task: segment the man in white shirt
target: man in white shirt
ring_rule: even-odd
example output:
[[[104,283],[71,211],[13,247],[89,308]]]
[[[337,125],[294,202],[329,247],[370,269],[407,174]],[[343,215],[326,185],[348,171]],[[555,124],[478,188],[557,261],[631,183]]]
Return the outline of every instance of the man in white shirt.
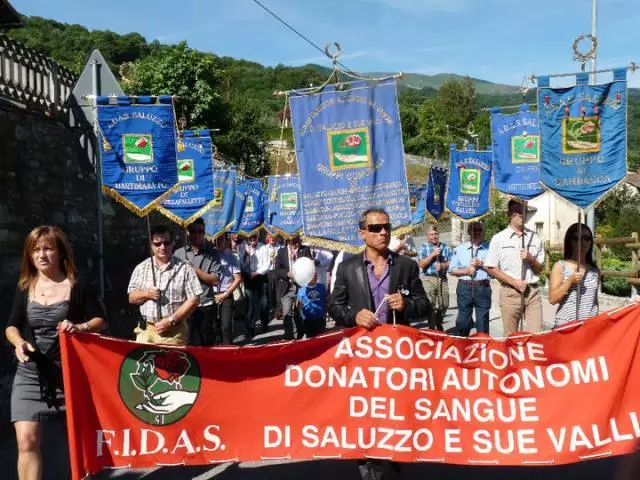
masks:
[[[540,292],[538,285],[539,275],[543,268],[545,255],[542,240],[537,234],[525,227],[524,205],[518,201],[513,199],[508,202],[509,225],[491,239],[488,254],[484,264],[488,273],[501,282],[500,297],[500,306],[505,336],[517,331],[521,315],[524,317],[529,332],[540,332],[542,328],[542,308]]]
[[[240,260],[245,289],[245,293],[247,301],[246,321],[246,339],[251,340],[255,334],[255,328],[257,321],[261,316],[266,307],[267,298],[264,294],[265,284],[267,280],[266,275],[271,265],[271,261],[269,253],[268,247],[258,241],[258,235],[253,235],[246,240],[240,247]],[[266,331],[267,326],[263,324],[263,330]]]

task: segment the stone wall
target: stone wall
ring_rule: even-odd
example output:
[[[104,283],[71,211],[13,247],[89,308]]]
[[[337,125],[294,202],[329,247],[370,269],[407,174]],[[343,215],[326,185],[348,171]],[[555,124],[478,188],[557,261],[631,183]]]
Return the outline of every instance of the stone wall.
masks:
[[[30,230],[38,225],[49,224],[60,226],[68,235],[74,249],[79,270],[89,283],[97,283],[96,187],[94,170],[79,140],[82,133],[79,129],[71,129],[56,120],[0,103],[0,313],[2,336],[0,343],[0,431],[7,426],[9,417],[9,392],[15,366],[13,351],[4,336],[4,328],[8,318],[20,268],[23,241]],[[143,259],[147,251],[146,222],[110,199],[104,199],[104,243],[106,282],[105,300],[110,322],[110,334],[121,337],[130,337],[136,320],[135,311],[127,304],[126,287],[131,272],[136,264]],[[154,213],[152,223],[171,223]]]

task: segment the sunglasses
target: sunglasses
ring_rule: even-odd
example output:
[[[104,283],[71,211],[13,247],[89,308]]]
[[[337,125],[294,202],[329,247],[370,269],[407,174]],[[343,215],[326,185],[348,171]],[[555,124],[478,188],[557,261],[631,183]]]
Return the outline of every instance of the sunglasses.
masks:
[[[162,245],[164,245],[166,247],[171,246],[173,242],[168,240],[166,241],[162,241],[152,242],[152,243],[155,247],[159,247]]]
[[[385,223],[383,224],[371,224],[367,225],[367,228],[366,228],[368,232],[376,233],[380,233],[383,229],[387,231],[386,232],[390,233],[391,231],[391,224],[389,223]]]
[[[202,234],[206,231],[203,229],[190,229],[189,232],[191,234]]]
[[[581,238],[584,241],[592,241],[592,236],[588,235],[582,235]],[[578,236],[573,236],[573,241],[578,241]]]

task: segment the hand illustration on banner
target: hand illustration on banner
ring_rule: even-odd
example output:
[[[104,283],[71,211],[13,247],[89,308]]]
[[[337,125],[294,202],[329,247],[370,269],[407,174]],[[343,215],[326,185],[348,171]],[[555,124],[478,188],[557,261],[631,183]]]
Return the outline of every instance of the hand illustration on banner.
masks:
[[[194,404],[197,397],[197,392],[192,392],[177,390],[171,390],[156,394],[148,398],[145,403],[136,404],[136,409],[146,411],[155,414],[167,415],[175,412],[179,409],[185,406],[190,406]]]

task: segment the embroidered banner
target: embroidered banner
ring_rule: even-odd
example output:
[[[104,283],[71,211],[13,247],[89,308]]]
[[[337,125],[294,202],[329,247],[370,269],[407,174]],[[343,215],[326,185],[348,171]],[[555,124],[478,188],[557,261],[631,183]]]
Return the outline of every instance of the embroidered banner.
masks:
[[[298,175],[272,176],[268,177],[268,191],[267,195],[268,207],[268,214],[265,220],[265,227],[271,232],[275,231],[284,237],[289,238],[298,235],[302,232],[302,214],[300,181]]]
[[[173,101],[171,96],[148,97],[111,97],[101,96],[96,98],[97,114],[102,142],[102,177],[103,191],[139,216],[145,215],[151,210],[178,185],[178,174],[176,166],[176,138]]]
[[[203,216],[205,223],[205,234],[206,238],[212,241],[232,228],[234,224],[236,177],[236,170],[215,170],[212,172],[213,180],[213,205]]]
[[[626,69],[615,69],[613,82],[599,85],[588,85],[588,73],[576,74],[576,86],[569,88],[549,88],[549,77],[538,77],[538,107],[542,152],[541,179],[543,184],[571,203],[583,209],[591,206],[626,176],[627,166],[627,92]]]
[[[149,468],[159,465],[191,465],[271,459],[386,458],[403,462],[439,462],[468,465],[555,465],[635,452],[640,436],[640,306],[629,307],[539,335],[518,334],[502,342],[482,334],[465,339],[404,326],[383,325],[371,331],[358,328],[337,331],[308,340],[238,348],[180,348],[140,344],[89,334],[61,335],[61,343],[73,479],[78,479],[107,467]],[[256,392],[261,406],[256,409]]]
[[[529,111],[528,105],[522,104],[516,114],[502,114],[499,107],[492,109],[491,116],[491,128],[493,148],[494,185],[497,190],[508,195],[528,201],[543,193],[544,189],[540,181],[540,140],[538,120],[538,114]]]
[[[444,211],[445,205],[445,193],[448,177],[448,170],[437,166],[432,166],[430,170],[427,188],[426,207],[429,214],[437,221],[439,221]]]
[[[489,198],[491,183],[492,166],[491,151],[476,151],[471,144],[464,150],[457,150],[455,145],[450,145],[450,172],[446,198],[447,209],[460,218],[466,220],[476,219],[486,214],[489,209]]]
[[[419,185],[409,184],[409,198],[412,217],[412,225],[418,225],[424,222],[426,218],[426,205],[427,185],[425,184]]]
[[[395,81],[369,86],[363,83],[352,84],[349,90],[336,90],[335,86],[327,86],[321,93],[305,95],[292,94],[290,100],[291,114],[302,193],[302,210],[305,239],[309,244],[340,249],[357,250],[364,245],[358,230],[358,219],[362,212],[371,207],[385,208],[397,233],[409,232],[411,217]]]
[[[235,218],[235,224],[232,229],[231,232],[246,236],[250,236],[256,233],[263,226],[264,220],[263,191],[261,179],[251,179],[236,181]]]
[[[177,190],[169,195],[158,205],[157,210],[184,228],[201,216],[210,208],[216,204],[214,188],[211,140],[209,130],[202,130],[198,131],[184,130],[178,143],[177,163],[178,179],[180,184]]]

